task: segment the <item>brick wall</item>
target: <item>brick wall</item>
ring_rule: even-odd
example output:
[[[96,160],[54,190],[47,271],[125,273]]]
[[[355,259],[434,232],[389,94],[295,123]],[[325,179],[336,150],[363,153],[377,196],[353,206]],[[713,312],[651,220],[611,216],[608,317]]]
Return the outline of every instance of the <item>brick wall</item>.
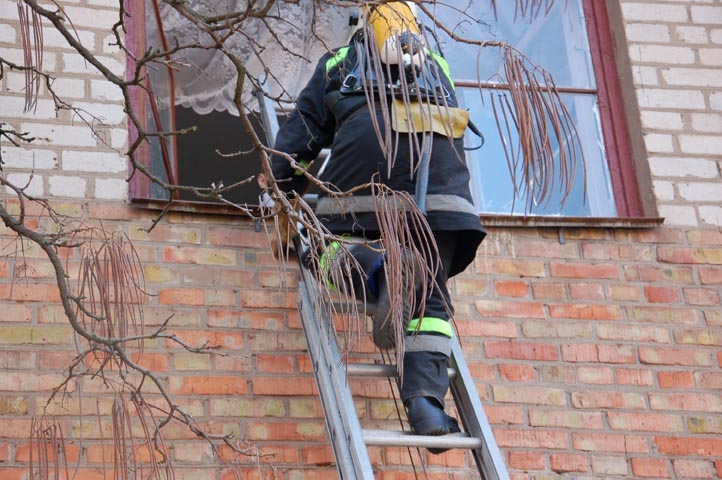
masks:
[[[499,445],[514,479],[589,478],[721,478],[722,474],[722,182],[722,5],[713,0],[621,1],[615,5],[624,24],[633,88],[642,128],[635,137],[648,161],[657,209],[666,221],[658,228],[492,228],[472,267],[452,283],[457,320],[465,352]],[[0,80],[2,120],[39,138],[33,149],[14,148],[3,142],[4,173],[10,181],[29,182],[29,193],[50,197],[60,212],[80,218],[101,220],[106,230],[127,232],[142,262],[149,296],[145,311],[146,328],[157,328],[170,317],[169,330],[193,346],[219,345],[212,355],[193,354],[164,339],[147,341],[141,363],[161,373],[175,400],[212,433],[233,434],[250,454],[236,458],[225,448],[215,461],[208,444],[177,424],[164,430],[179,479],[233,479],[233,461],[243,478],[337,479],[296,309],[296,271],[279,269],[270,256],[264,234],[255,231],[253,222],[228,216],[172,213],[149,234],[145,233],[154,214],[126,206],[125,163],[121,154],[128,140],[118,96],[55,36],[46,34],[45,67],[59,75],[58,85],[66,97],[106,120],[100,137],[44,97],[33,114],[22,114],[24,76],[8,70]],[[62,427],[69,464],[79,463],[80,478],[103,478],[100,472],[110,457],[110,413],[113,397],[95,377],[70,384],[67,398],[48,401],[77,352],[71,330],[61,310],[50,266],[36,247],[21,248],[4,226],[0,232],[0,479],[28,479],[30,424],[45,411]],[[65,2],[84,45],[97,51],[118,74],[124,58],[108,46],[108,32],[96,27],[116,20],[114,2]],[[393,403],[387,383],[377,382],[352,383],[363,422],[374,427],[393,425]],[[424,456],[430,478],[469,478],[470,457],[454,450],[441,456]],[[0,0],[0,56],[20,61],[15,2]],[[383,479],[412,477],[408,452],[391,448],[369,452]],[[366,336],[358,346],[359,356],[374,352]],[[38,212],[31,212],[30,224],[50,225]],[[77,252],[71,252],[67,266],[77,272]],[[16,212],[17,204],[6,194],[3,205]],[[268,456],[254,457],[254,446]]]

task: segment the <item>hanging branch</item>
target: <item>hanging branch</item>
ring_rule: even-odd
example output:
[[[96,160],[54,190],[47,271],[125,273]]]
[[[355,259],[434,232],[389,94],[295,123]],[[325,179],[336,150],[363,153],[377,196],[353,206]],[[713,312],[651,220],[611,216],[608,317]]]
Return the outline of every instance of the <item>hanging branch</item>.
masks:
[[[25,99],[24,112],[36,109],[41,85],[40,76],[38,72],[42,70],[43,60],[43,35],[41,17],[36,11],[31,9],[28,5],[24,5],[21,0],[17,0],[17,6],[20,25],[21,40],[23,48],[25,72]]]
[[[561,194],[560,205],[565,203],[575,182],[576,175],[580,170],[583,176],[584,194],[586,198],[586,172],[584,156],[576,127],[550,74],[532,63],[522,53],[505,44],[502,48],[503,72],[499,79],[508,89],[499,89],[491,95],[492,107],[502,141],[516,196],[524,195],[527,199],[526,212],[531,211],[532,206],[548,203],[556,193]],[[518,133],[517,143],[511,142],[514,132]]]

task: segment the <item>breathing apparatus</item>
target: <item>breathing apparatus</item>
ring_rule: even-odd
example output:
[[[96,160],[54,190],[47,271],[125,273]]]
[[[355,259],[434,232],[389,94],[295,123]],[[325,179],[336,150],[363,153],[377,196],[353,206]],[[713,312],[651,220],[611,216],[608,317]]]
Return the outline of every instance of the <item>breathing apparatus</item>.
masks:
[[[431,61],[432,53],[426,43],[421,26],[417,19],[417,7],[413,1],[392,1],[384,3],[360,6],[358,15],[351,20],[362,26],[352,34],[352,41],[360,52],[357,64],[344,80],[341,90],[343,94],[363,93],[365,85],[385,91],[393,96],[422,96],[427,100],[431,99],[435,103],[446,103],[450,96],[448,90],[439,77],[444,74],[443,69]],[[366,55],[375,55],[382,65],[381,69],[369,68],[374,63],[368,59]],[[399,80],[401,75],[405,76],[404,81]],[[437,55],[436,60],[444,60]],[[389,72],[395,73],[389,78]],[[452,84],[449,77],[447,83]]]

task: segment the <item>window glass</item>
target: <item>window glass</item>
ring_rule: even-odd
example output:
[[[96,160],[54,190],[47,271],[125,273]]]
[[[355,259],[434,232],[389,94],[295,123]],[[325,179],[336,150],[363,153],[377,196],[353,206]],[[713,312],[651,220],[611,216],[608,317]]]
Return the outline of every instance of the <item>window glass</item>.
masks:
[[[487,0],[467,0],[462,6],[450,7],[437,4],[433,12],[445,25],[454,26],[453,35],[477,41],[498,41],[511,45],[528,57],[532,65],[537,65],[550,73],[574,122],[581,144],[586,170],[577,172],[571,192],[562,206],[561,201],[564,196],[557,183],[552,197],[539,204],[530,201],[522,185],[515,188],[509,170],[503,144],[516,145],[518,134],[514,129],[504,131],[502,136],[493,111],[492,98],[507,92],[498,85],[505,83],[499,49],[467,44],[453,40],[443,29],[432,28],[459,86],[458,93],[464,106],[470,110],[472,121],[484,135],[485,143],[479,148],[468,152],[467,157],[472,174],[473,195],[482,213],[505,214],[556,215],[580,217],[612,217],[617,215],[612,184],[606,158],[596,92],[594,70],[581,0],[556,1],[550,11],[526,12],[517,11],[516,2],[496,2],[496,14]],[[467,135],[467,149],[480,145],[478,137]],[[469,86],[480,82],[481,88]]]

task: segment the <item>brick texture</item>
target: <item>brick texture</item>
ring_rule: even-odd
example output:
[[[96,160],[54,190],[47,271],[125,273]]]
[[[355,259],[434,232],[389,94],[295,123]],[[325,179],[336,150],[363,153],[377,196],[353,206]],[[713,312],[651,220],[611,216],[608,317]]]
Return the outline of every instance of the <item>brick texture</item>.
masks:
[[[655,228],[565,228],[563,243],[557,228],[489,227],[489,236],[473,265],[452,282],[457,327],[482,401],[512,479],[722,478],[722,207],[722,93],[722,8],[716,0],[619,0],[641,127],[654,200],[665,223]],[[163,431],[178,478],[223,480],[237,478],[337,479],[296,305],[297,273],[293,266],[282,272],[270,254],[266,238],[248,218],[171,212],[152,232],[146,232],[155,213],[127,205],[126,166],[120,153],[128,146],[126,128],[117,93],[49,33],[45,65],[58,73],[57,89],[92,112],[104,112],[107,139],[92,135],[83,124],[56,113],[49,98],[42,97],[35,115],[22,114],[22,75],[6,69],[0,81],[2,120],[41,139],[32,150],[2,144],[4,176],[16,182],[30,182],[27,193],[48,196],[60,212],[128,234],[142,263],[148,296],[144,309],[147,330],[168,323],[167,332],[191,347],[210,347],[206,354],[193,354],[170,338],[147,340],[143,353],[133,352],[138,363],[157,372],[177,403],[211,433],[229,436],[249,453],[241,457],[222,446],[215,456],[206,441],[173,421]],[[26,245],[22,255],[10,255],[20,247],[7,228],[0,226],[0,471],[2,480],[27,480],[31,430],[32,420],[46,413],[57,419],[67,441],[66,457],[81,479],[103,479],[102,467],[111,457],[111,412],[114,396],[98,378],[83,378],[66,386],[69,396],[48,401],[77,353],[73,334],[60,307],[52,269],[37,247]],[[390,448],[369,451],[381,479],[414,479],[411,463],[427,462],[428,479],[475,478],[471,456],[458,451],[439,456]],[[125,57],[108,46],[108,32],[99,26],[117,21],[117,1],[59,1],[71,16],[82,44],[94,49],[114,72],[122,73]],[[361,422],[373,428],[398,427],[392,390],[386,382],[351,382]],[[0,0],[0,56],[19,59],[17,11],[14,2]],[[36,205],[26,212],[26,225],[44,229],[53,224]],[[362,359],[374,355],[368,334],[357,343]],[[3,189],[0,202],[15,214],[19,203]],[[78,271],[78,253],[67,248],[69,272]],[[157,393],[149,385],[146,397],[158,401]]]

